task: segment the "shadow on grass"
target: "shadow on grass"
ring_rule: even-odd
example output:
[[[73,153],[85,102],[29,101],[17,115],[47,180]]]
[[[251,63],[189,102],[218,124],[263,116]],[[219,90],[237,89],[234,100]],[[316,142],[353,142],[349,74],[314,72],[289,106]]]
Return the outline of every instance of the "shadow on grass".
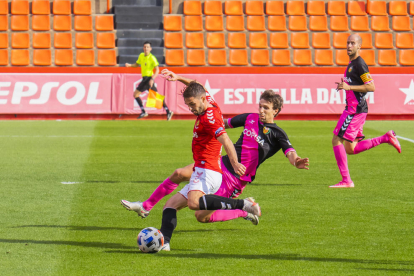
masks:
[[[156,183],[160,184],[165,180],[157,181],[148,181],[144,180],[140,181],[122,181],[104,180],[88,180],[84,182],[87,183],[139,183],[143,184],[148,183]]]
[[[65,245],[74,246],[85,247],[94,248],[117,249],[136,249],[136,247],[134,246],[126,246],[122,244],[118,243],[114,243],[92,242],[82,242],[72,241],[42,240],[31,240],[9,239],[0,239],[0,243],[4,243],[25,244],[32,244],[55,245]]]
[[[384,268],[357,268],[355,269],[362,270],[369,270],[380,271],[397,272],[409,272],[413,273],[414,271],[414,269],[400,269]]]
[[[106,253],[110,253],[127,254],[147,254],[142,252],[137,248],[137,250],[135,251],[117,250],[113,250],[103,251]],[[172,253],[173,252],[193,252],[197,250],[187,249],[171,249]],[[168,254],[167,252],[166,254]],[[190,253],[192,254],[194,253]]]
[[[249,185],[256,186],[303,186],[303,184],[274,184],[258,183],[251,183],[247,185],[251,186]]]

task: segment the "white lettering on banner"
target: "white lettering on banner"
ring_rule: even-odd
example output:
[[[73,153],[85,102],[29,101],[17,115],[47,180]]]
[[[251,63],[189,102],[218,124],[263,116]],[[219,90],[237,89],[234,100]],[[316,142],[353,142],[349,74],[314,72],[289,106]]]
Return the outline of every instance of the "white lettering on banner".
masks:
[[[12,82],[0,82],[0,96],[8,96],[9,92],[9,90],[1,90],[2,87],[7,88],[5,87],[10,87],[11,83]],[[0,104],[6,104],[7,102],[7,100],[5,99],[0,99]]]
[[[341,99],[340,92],[336,91],[336,89],[331,89],[331,93],[330,97],[329,104],[341,104]]]
[[[317,104],[324,104],[328,103],[329,93],[328,89],[324,88],[317,88]]]
[[[246,88],[244,89],[247,94],[247,104],[251,104],[253,103],[252,100],[252,95],[254,91],[255,93],[256,89],[252,88]]]
[[[98,90],[99,86],[99,82],[91,82],[89,88],[89,89],[87,97],[86,104],[95,105],[93,104],[99,105],[103,103],[103,99],[97,99]]]
[[[366,97],[365,95],[367,101],[368,101],[369,104],[374,103],[374,92],[370,92],[366,93]]]
[[[35,83],[29,82],[16,82],[13,93],[11,103],[14,104],[20,104],[22,96],[23,97],[29,97],[35,95],[37,91],[37,86]]]
[[[311,104],[313,103],[311,94],[311,90],[307,88],[304,88],[302,91],[301,104],[302,104],[306,103]]]
[[[29,102],[29,104],[46,104],[48,101],[51,93],[51,89],[59,86],[59,82],[50,82],[43,85],[40,95],[38,99],[31,99]]]
[[[239,88],[240,89],[236,89],[234,92],[234,96],[238,99],[237,100],[233,102],[236,104],[240,104],[244,103],[244,98],[242,94],[240,93],[243,93],[243,89]]]
[[[79,103],[84,97],[86,93],[85,88],[80,82],[72,81],[64,83],[58,90],[57,93],[57,97],[58,101],[64,105],[74,105]],[[70,88],[76,88],[76,92],[74,96],[69,99],[65,96]]]
[[[232,94],[234,90],[232,89],[224,89],[224,104],[232,104],[234,103],[233,98],[233,94]]]
[[[266,89],[259,88],[257,89],[256,90],[256,104],[259,104],[261,95],[265,90]]]

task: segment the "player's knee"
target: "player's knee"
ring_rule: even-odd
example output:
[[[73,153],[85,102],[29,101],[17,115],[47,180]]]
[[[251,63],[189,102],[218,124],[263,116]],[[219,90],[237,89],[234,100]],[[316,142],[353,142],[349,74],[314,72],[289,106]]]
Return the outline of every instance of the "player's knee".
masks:
[[[198,222],[203,223],[208,223],[209,221],[209,217],[207,217],[204,215],[200,213],[196,212],[195,215],[196,218]]]
[[[355,149],[351,148],[346,147],[345,149],[347,154],[349,155],[353,155],[354,154],[354,150]]]
[[[193,200],[190,201],[189,199],[188,204],[189,209],[194,210],[199,210],[199,203],[197,201]]]
[[[182,168],[180,168],[175,170],[172,177],[175,179],[179,180],[180,182],[185,181],[191,179],[186,175],[186,171]]]

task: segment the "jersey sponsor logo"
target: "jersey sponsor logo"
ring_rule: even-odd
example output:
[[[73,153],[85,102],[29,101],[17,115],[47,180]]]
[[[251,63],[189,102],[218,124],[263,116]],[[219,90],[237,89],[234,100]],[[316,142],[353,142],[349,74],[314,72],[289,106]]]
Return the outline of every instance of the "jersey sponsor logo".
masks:
[[[198,138],[198,136],[197,132],[194,132],[193,134],[193,138]]]
[[[263,127],[263,133],[267,135],[271,133],[269,132],[271,132],[269,128],[265,127]]]
[[[215,132],[215,134],[216,136],[223,131],[224,131],[223,127],[218,128]]]
[[[254,120],[250,120],[249,122],[250,124],[254,124],[256,122]]]
[[[195,179],[194,177],[193,183],[197,183],[200,182],[200,178],[203,176],[203,172],[196,172],[195,175]]]
[[[264,139],[263,139],[253,131],[252,131],[248,129],[244,129],[243,134],[247,136],[248,137],[252,137],[256,142],[262,146],[264,145]]]
[[[351,78],[347,77],[346,78],[345,76],[344,81],[348,83],[352,83],[352,82]]]

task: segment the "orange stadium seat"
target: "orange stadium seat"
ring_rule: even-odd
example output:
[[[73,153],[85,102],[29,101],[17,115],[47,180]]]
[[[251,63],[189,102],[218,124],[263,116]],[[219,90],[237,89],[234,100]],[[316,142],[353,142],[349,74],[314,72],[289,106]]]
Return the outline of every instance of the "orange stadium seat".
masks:
[[[368,14],[373,15],[388,15],[387,12],[387,10],[386,1],[368,1],[367,4],[367,10]]]
[[[73,14],[78,15],[91,15],[92,13],[92,8],[91,1],[89,0],[75,0],[73,3]]]
[[[54,0],[53,3],[53,14],[56,15],[70,15],[71,13],[71,2],[68,0]]]
[[[265,31],[265,17],[263,16],[247,16],[247,20],[246,25],[247,30],[252,31]]]
[[[76,65],[83,66],[93,66],[95,63],[95,55],[93,50],[76,50]]]
[[[0,65],[4,66],[8,65],[9,62],[8,61],[9,57],[8,52],[8,50],[0,50]]]
[[[0,31],[7,31],[8,29],[8,16],[0,15]]]
[[[287,33],[275,32],[270,34],[270,47],[273,48],[283,48],[287,49],[288,47],[288,35]]]
[[[267,1],[266,4],[266,14],[269,15],[284,15],[284,5],[283,1]]]
[[[333,46],[334,48],[345,49],[347,48],[347,39],[350,34],[351,33],[334,33],[333,36]]]
[[[29,13],[29,1],[25,0],[12,0],[11,3],[11,14],[16,15],[28,15]]]
[[[314,51],[315,57],[314,62],[316,65],[329,66],[333,65],[333,51],[331,50],[320,50],[318,49]]]
[[[264,15],[264,2],[262,1],[246,1],[246,15]]]
[[[185,42],[186,47],[189,48],[204,48],[204,33],[186,33]]]
[[[3,49],[8,48],[8,34],[6,33],[0,33],[0,49]]]
[[[191,49],[187,50],[187,64],[191,66],[201,66],[205,65],[205,51],[202,49]]]
[[[206,16],[205,19],[205,30],[210,31],[224,31],[223,16]]]
[[[75,16],[74,19],[74,29],[77,31],[92,31],[92,16]]]
[[[289,15],[305,15],[305,6],[303,1],[287,1],[286,4],[286,13]]]
[[[72,25],[71,16],[61,15],[55,15],[57,16],[53,16],[53,30],[56,31],[71,31],[72,27]]]
[[[201,1],[184,1],[183,6],[183,11],[185,15],[202,15],[202,10]]]
[[[184,65],[184,51],[182,50],[167,50],[166,49],[165,54],[166,65],[176,66],[180,66]]]
[[[85,49],[92,49],[94,46],[94,42],[93,33],[89,33],[79,32],[80,33],[76,33],[75,40],[75,46],[76,48]]]
[[[316,16],[319,15],[326,15],[325,10],[325,2],[323,1],[308,1],[307,4],[307,14],[310,15]]]
[[[182,33],[175,32],[173,33],[165,32],[164,35],[164,44],[166,48],[183,48],[183,37]]]
[[[271,31],[286,31],[286,20],[285,16],[281,15],[283,16],[268,16],[268,30]]]
[[[70,33],[54,33],[54,48],[58,48],[65,49],[72,48],[72,34]]]
[[[290,51],[288,50],[272,50],[272,64],[278,66],[287,66],[291,65],[290,56]]]
[[[335,56],[336,54],[335,61],[336,65],[342,66],[343,65],[348,65],[349,63],[349,57],[347,53],[347,50],[336,50]]]
[[[225,37],[224,33],[207,33],[206,44],[208,48],[225,48]]]
[[[405,49],[410,48],[414,48],[414,37],[413,33],[396,33],[396,47],[399,48]]]
[[[351,16],[351,30],[356,31],[369,31],[368,16]]]
[[[312,57],[311,50],[294,50],[293,57],[293,62],[295,65],[302,66],[312,65]]]
[[[6,0],[0,0],[0,15],[7,15],[9,13],[8,8],[8,1]]]
[[[28,66],[30,63],[30,59],[29,50],[11,50],[11,64],[14,66]]]
[[[32,30],[35,31],[49,31],[50,29],[50,19],[49,15],[33,15],[32,18]]]
[[[330,39],[330,34],[328,33],[312,33],[312,46],[313,48],[322,49],[327,49],[331,48]]]
[[[392,29],[395,31],[410,31],[410,17],[408,16],[392,16]]]
[[[32,14],[37,15],[49,15],[50,13],[50,4],[49,0],[34,0],[32,3]]]
[[[168,15],[164,16],[164,30],[167,31],[181,31],[182,29],[182,17],[180,16],[169,15],[167,16]]]
[[[60,66],[72,66],[73,64],[73,52],[72,50],[64,49],[56,49],[55,52],[55,65]]]
[[[267,50],[259,49],[261,50],[256,49],[252,49],[254,50],[251,50],[251,64],[257,66],[268,66],[269,64],[269,51]]]
[[[247,50],[229,50],[229,61],[230,65],[240,65],[240,66],[244,65],[248,65],[248,57]]]
[[[222,15],[223,13],[222,6],[222,2],[220,1],[205,1],[204,4],[204,14],[207,15]]]
[[[202,31],[203,29],[203,21],[202,16],[185,16],[185,27],[184,27],[186,31]]]
[[[225,1],[225,14],[228,15],[243,15],[243,8],[242,1]]]
[[[249,33],[249,47],[252,48],[268,48],[268,44],[267,35],[266,33]]]
[[[11,39],[12,43],[11,46],[12,48],[21,49],[26,49],[30,47],[30,38],[29,33],[12,33],[11,35]]]
[[[34,50],[33,51],[33,65],[38,66],[51,66],[52,56],[51,50],[47,49],[48,50],[43,49],[43,50],[36,49]]]
[[[327,16],[310,16],[309,19],[309,29],[312,31],[326,31],[328,30],[327,23]]]
[[[114,50],[98,50],[98,65],[101,66],[114,66],[117,64],[116,51]]]
[[[389,3],[389,14],[393,16],[407,15],[407,2],[405,1],[392,1],[390,2]]]
[[[414,64],[414,50],[400,50],[399,53],[399,61],[400,65],[407,66],[413,66]]]
[[[360,36],[362,40],[362,42],[361,49],[369,49],[373,48],[372,41],[372,33],[370,32],[366,32],[368,33],[358,33]]]
[[[226,21],[226,27],[227,31],[243,31],[245,30],[244,25],[244,17],[242,16],[227,16]]]
[[[208,64],[212,66],[220,66],[227,65],[227,61],[226,50],[208,50]]]
[[[34,34],[33,32],[32,43],[33,48],[38,49],[47,49],[51,48],[51,36],[49,32],[39,32],[41,33],[36,32]]]
[[[113,31],[114,29],[114,20],[113,16],[111,16],[97,15],[95,18],[95,30],[98,31]]]
[[[288,22],[289,20],[288,26],[290,31],[306,31],[307,29],[307,23],[306,16],[289,16]]]
[[[389,26],[389,17],[387,16],[372,16],[371,19],[371,27],[372,31],[390,31]]]
[[[380,65],[387,66],[393,66],[397,65],[396,58],[396,51],[394,50],[378,50],[378,62]]]
[[[228,47],[231,48],[243,48],[243,49],[247,47],[246,42],[246,33],[228,33]]]
[[[360,52],[360,56],[363,58],[367,65],[371,66],[375,66],[376,65],[375,58],[375,51],[373,50],[361,50]]]
[[[328,7],[327,11],[329,15],[338,16],[342,15],[346,15],[346,9],[345,2],[343,1],[329,1],[328,3]]]
[[[409,9],[409,13],[410,15],[414,15],[414,1],[411,1],[410,4]]]
[[[100,49],[110,49],[115,48],[115,34],[113,33],[97,33],[96,36],[96,47]]]
[[[29,16],[25,15],[15,15],[11,16],[11,30],[14,31],[28,31],[29,29]]]
[[[291,33],[291,47],[294,48],[301,48],[299,49],[305,48],[309,48],[309,34],[307,33]]]
[[[393,34],[391,33],[375,33],[375,47],[379,49],[390,49],[394,48],[393,41]]]
[[[348,17],[346,16],[331,16],[330,30],[331,29],[333,31],[347,31],[349,30],[348,25]]]
[[[348,14],[352,16],[355,16],[366,15],[366,11],[365,2],[361,1],[349,1],[348,4]]]

